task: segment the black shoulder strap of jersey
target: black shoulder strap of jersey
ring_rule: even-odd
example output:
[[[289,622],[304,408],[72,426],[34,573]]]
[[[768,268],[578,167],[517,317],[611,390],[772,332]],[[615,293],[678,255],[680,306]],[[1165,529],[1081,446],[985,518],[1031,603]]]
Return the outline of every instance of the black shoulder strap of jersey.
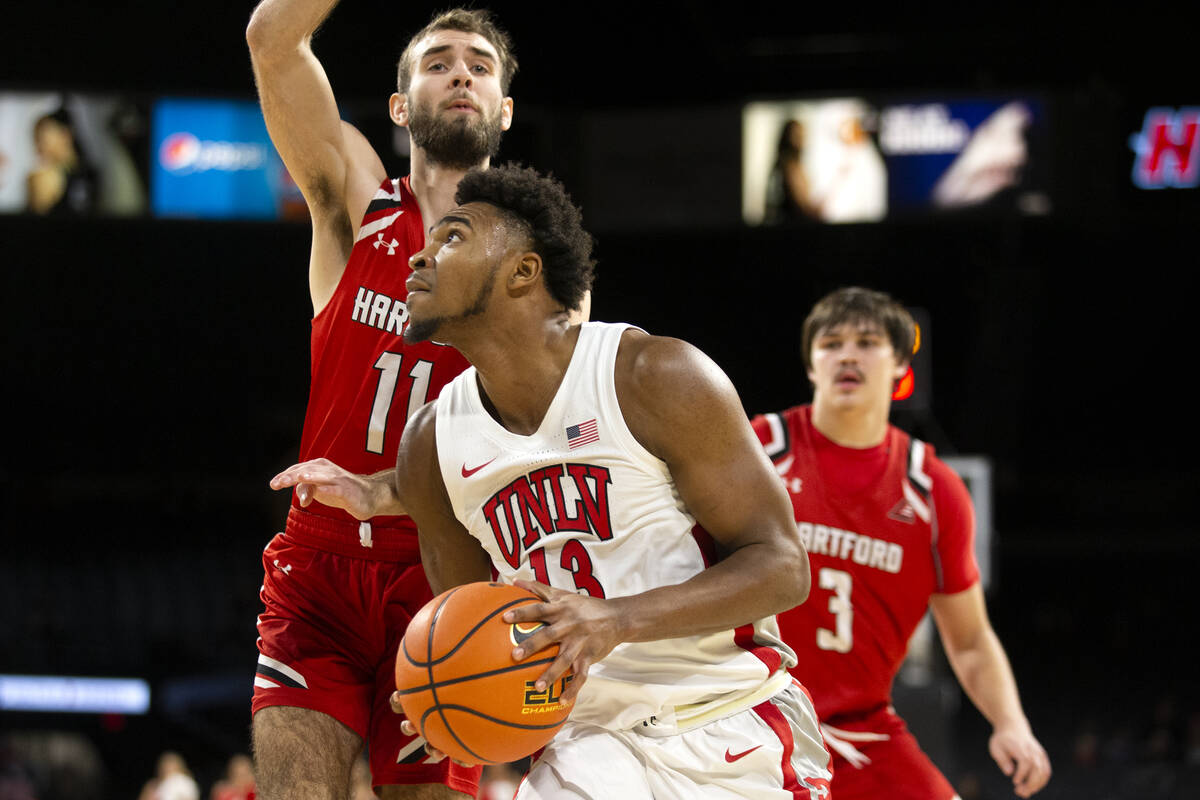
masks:
[[[767,413],[762,416],[767,422],[770,438],[763,446],[766,453],[773,462],[778,462],[789,454],[791,450],[790,433],[786,420],[778,413]]]

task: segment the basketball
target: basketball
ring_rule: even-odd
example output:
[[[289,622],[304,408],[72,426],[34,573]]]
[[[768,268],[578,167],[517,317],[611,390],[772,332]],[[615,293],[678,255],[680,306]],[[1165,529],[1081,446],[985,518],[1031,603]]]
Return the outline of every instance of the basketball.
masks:
[[[534,683],[559,653],[556,644],[516,663],[511,650],[544,624],[539,622],[504,623],[500,616],[510,608],[542,601],[534,594],[517,586],[479,582],[452,588],[429,601],[411,620],[398,648],[395,672],[396,686],[404,714],[431,745],[454,759],[483,765],[516,761],[544,747],[567,719],[571,708],[559,700],[570,678],[569,674],[539,693]]]

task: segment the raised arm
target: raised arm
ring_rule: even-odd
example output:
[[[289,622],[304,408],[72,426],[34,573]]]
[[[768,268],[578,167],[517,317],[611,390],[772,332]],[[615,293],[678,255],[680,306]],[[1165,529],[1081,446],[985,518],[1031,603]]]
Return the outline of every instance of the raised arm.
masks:
[[[422,563],[431,588],[435,595],[455,586],[471,582],[489,580],[491,576],[491,561],[485,550],[457,519],[452,508],[439,467],[435,433],[436,401],[420,408],[407,423],[398,451],[396,474],[396,490],[400,502],[418,526]]]
[[[518,659],[555,641],[560,642],[560,656],[537,681],[549,686],[570,667],[576,676],[563,698],[574,699],[590,666],[622,642],[656,640],[724,631],[791,608],[806,600],[810,584],[808,561],[796,529],[789,500],[749,424],[733,386],[721,370],[701,352],[684,342],[627,332],[617,359],[617,395],[628,426],[640,443],[667,463],[683,503],[721,548],[723,559],[685,582],[622,598],[601,600],[522,581],[518,583],[538,592],[548,603],[528,605],[506,615],[505,620],[544,620],[551,623],[525,642]]]
[[[384,166],[366,139],[352,126],[341,121],[330,82],[311,48],[312,35],[336,5],[336,0],[264,0],[254,10],[246,34],[263,114],[273,143],[307,201],[314,227],[313,249],[310,264],[310,289],[316,313],[325,305],[339,281],[367,204],[385,176]]]

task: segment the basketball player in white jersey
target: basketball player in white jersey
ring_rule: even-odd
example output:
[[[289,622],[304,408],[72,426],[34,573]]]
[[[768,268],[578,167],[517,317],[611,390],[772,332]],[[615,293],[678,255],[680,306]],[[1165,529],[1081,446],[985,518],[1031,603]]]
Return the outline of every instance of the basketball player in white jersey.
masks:
[[[410,259],[408,340],[435,339],[457,347],[473,365],[411,419],[399,451],[394,492],[374,492],[371,477],[301,464],[284,473],[308,490],[339,496],[353,514],[408,512],[419,525],[423,563],[435,592],[498,575],[535,591],[545,601],[509,613],[507,621],[548,623],[513,650],[518,662],[558,641],[561,653],[536,682],[576,706],[567,725],[535,760],[518,798],[657,800],[668,798],[828,798],[829,762],[806,691],[785,673],[795,656],[780,640],[774,615],[805,600],[809,569],[784,493],[749,426],[734,388],[718,367],[692,346],[622,325],[571,324],[567,317],[592,283],[591,241],[561,186],[529,170],[507,167],[469,173],[459,185],[456,208],[434,225],[428,245]],[[395,507],[378,507],[380,495],[398,497]]]
[[[692,346],[622,325],[570,324],[566,312],[579,305],[592,280],[591,239],[561,185],[530,170],[508,167],[469,173],[459,185],[456,208],[434,225],[428,245],[410,259],[408,341],[436,340],[455,346],[473,365],[411,419],[400,446],[396,481],[399,502],[418,524],[423,562],[434,592],[498,575],[535,591],[544,600],[507,613],[506,622],[542,621],[546,624],[512,652],[518,662],[557,641],[561,653],[536,682],[539,689],[558,686],[571,671],[562,699],[575,704],[571,719],[533,764],[517,798],[827,798],[830,764],[808,695],[786,672],[795,657],[779,638],[774,614],[803,602],[809,590],[809,569],[787,498],[743,413],[738,396],[722,370]]]

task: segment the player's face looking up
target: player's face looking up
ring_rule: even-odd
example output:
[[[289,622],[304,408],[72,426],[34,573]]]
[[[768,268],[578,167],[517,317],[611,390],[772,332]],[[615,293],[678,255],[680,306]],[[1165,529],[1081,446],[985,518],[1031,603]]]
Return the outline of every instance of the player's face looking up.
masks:
[[[847,322],[823,329],[814,337],[809,355],[811,366],[808,376],[813,385],[815,397],[841,408],[869,407],[889,403],[894,384],[905,372],[906,364],[899,359],[886,332],[875,323]]]
[[[517,251],[510,247],[510,236],[501,214],[486,203],[470,203],[453,210],[432,228],[427,245],[409,260],[413,273],[407,281],[409,321],[404,333],[406,342],[413,343],[450,334],[459,323],[484,314],[489,307],[499,271]]]
[[[428,35],[414,48],[412,73],[407,93],[392,95],[391,114],[395,123],[408,128],[414,145],[423,150],[432,164],[466,170],[497,154],[502,132],[512,124],[513,99],[504,96],[501,81],[501,65],[494,47],[482,35],[453,30],[439,30]]]

